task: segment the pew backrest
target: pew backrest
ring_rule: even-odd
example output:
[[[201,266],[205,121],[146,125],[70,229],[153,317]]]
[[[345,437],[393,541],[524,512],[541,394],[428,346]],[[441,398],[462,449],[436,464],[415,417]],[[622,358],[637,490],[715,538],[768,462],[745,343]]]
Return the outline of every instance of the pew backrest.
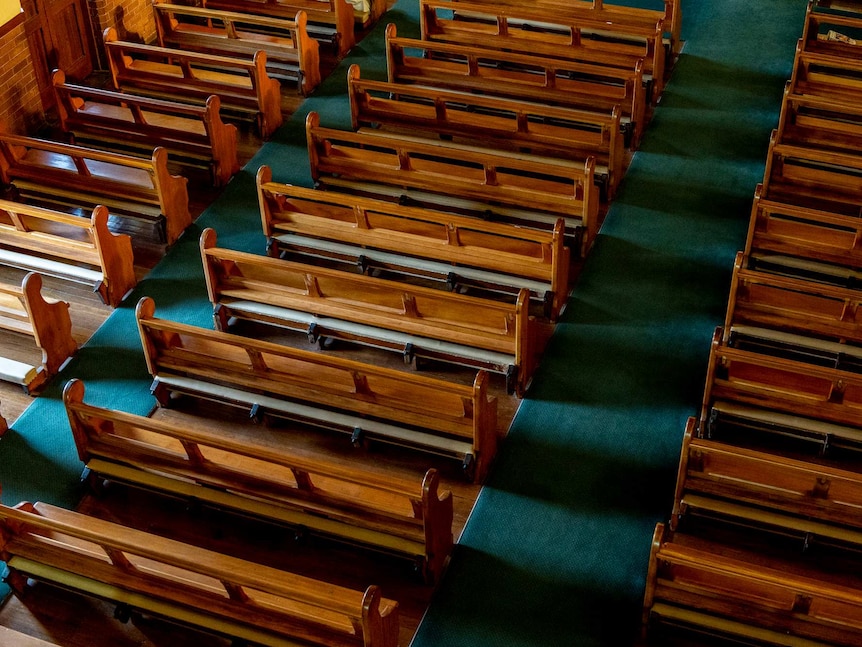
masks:
[[[358,431],[365,436],[456,457],[464,462],[465,469],[475,469],[475,478],[482,478],[496,450],[496,400],[488,395],[487,374],[479,371],[473,385],[462,385],[289,347],[216,330],[207,330],[155,318],[153,300],[145,298],[137,306],[137,319],[148,370],[158,384],[177,391],[190,380],[196,381],[197,391],[227,402],[248,407],[257,404],[280,417],[315,416],[322,424],[352,434]],[[208,388],[207,383],[230,384],[230,389]],[[287,402],[287,398],[305,405],[300,407]]]
[[[370,258],[369,264],[374,265],[374,250],[386,252],[379,262],[388,267],[402,266],[406,272],[437,274],[448,282],[493,283],[516,295],[522,287],[530,288],[532,297],[544,302],[550,319],[555,320],[564,306],[568,294],[569,250],[564,244],[564,223],[560,218],[553,230],[547,232],[480,220],[449,213],[398,205],[390,202],[331,191],[322,191],[273,182],[271,169],[264,164],[258,171],[257,182],[263,229],[269,255],[278,257],[281,251],[294,247],[310,246],[312,250],[327,253],[324,244],[315,245],[310,239],[352,246],[358,254]],[[470,268],[482,271],[474,276]],[[332,253],[344,254],[342,247]]]
[[[267,67],[272,75],[294,80],[301,94],[308,95],[321,81],[319,43],[307,34],[307,14],[299,9],[291,20],[208,8],[174,4],[161,0],[154,0],[153,7],[159,46],[229,56],[252,57],[261,49],[267,53]]]

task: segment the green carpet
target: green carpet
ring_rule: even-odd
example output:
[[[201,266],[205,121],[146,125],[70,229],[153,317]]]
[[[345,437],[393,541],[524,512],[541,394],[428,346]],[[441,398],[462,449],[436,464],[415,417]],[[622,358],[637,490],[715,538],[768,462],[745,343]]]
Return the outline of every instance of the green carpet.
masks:
[[[742,247],[754,187],[762,175],[769,133],[776,123],[780,99],[804,16],[805,0],[706,0],[683,3],[685,49],[568,305],[455,554],[450,570],[415,640],[415,646],[629,645],[636,630],[652,527],[668,514],[684,422],[699,402],[712,330],[722,319],[734,253]],[[81,496],[78,461],[60,397],[62,384],[74,376],[86,381],[88,402],[143,414],[154,406],[133,314],[134,305],[143,294],[156,299],[157,316],[211,327],[211,311],[202,277],[197,239],[203,226],[217,229],[220,246],[264,253],[254,186],[254,172],[263,163],[273,166],[275,180],[310,186],[304,131],[304,114],[316,109],[327,126],[350,128],[344,76],[349,63],[361,64],[363,78],[384,78],[383,26],[397,21],[400,35],[418,35],[416,0],[401,0],[265,146],[85,346],[77,357],[0,440],[0,479],[5,503],[36,499],[72,508]],[[650,0],[628,2],[653,7]]]

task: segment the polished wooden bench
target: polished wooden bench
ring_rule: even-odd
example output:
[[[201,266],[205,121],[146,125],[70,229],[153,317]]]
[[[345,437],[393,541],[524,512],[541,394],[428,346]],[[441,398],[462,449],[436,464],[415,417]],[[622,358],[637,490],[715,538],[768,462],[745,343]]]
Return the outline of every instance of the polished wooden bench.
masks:
[[[341,338],[402,353],[407,364],[414,358],[429,358],[504,374],[508,392],[524,393],[532,373],[532,329],[528,314],[528,291],[522,288],[514,304],[507,303],[307,264],[299,263],[216,247],[216,232],[207,228],[201,235],[201,253],[209,298],[213,304],[216,327],[226,331],[232,318],[252,320],[303,332],[311,339]]]
[[[171,174],[168,169],[168,152],[162,147],[154,148],[149,159],[31,137],[0,133],[0,180],[7,185],[13,185],[18,195],[26,201],[44,206],[91,210],[102,203],[131,230],[136,231],[146,228],[160,240],[172,244],[192,222],[186,178]]]
[[[23,502],[13,507],[0,506],[0,556],[10,570],[6,580],[18,595],[24,595],[28,578],[113,602],[126,608],[234,639],[274,647],[301,644],[333,646],[396,647],[399,627],[398,603],[384,598],[376,585],[360,592],[231,556],[44,503]]]
[[[73,339],[69,311],[69,303],[64,301],[46,300],[42,295],[42,275],[30,271],[19,285],[0,283],[0,329],[34,338],[36,349],[41,352],[41,362],[35,365],[0,356],[0,380],[21,385],[26,393],[31,394],[39,389],[62,368],[77,351],[77,342]]]
[[[643,621],[645,626],[676,625],[699,633],[759,645],[814,647],[858,645],[862,639],[862,597],[857,576],[811,567],[802,560],[776,559],[759,551],[743,549],[714,540],[672,532],[658,524],[653,538],[644,598]]]
[[[809,1],[803,25],[803,31],[801,39],[802,45],[807,52],[833,55],[862,62],[862,14],[853,15],[846,13],[839,14],[833,11],[818,11],[816,3]]]
[[[6,200],[0,200],[0,265],[14,267],[92,286],[103,302],[113,307],[117,306],[136,284],[137,280],[134,267],[131,241],[128,235],[112,233],[108,227],[109,211],[101,204],[94,209],[89,220],[78,216]]]
[[[319,41],[331,43],[337,55],[344,56],[355,45],[354,22],[354,7],[346,0],[202,0],[201,6],[209,8],[246,14],[288,19],[294,19],[298,10],[304,11],[308,19],[307,33]]]
[[[804,51],[800,42],[797,47],[790,84],[791,91],[797,94],[819,96],[833,100],[838,100],[858,103],[862,94],[862,62],[842,56],[814,53]]]
[[[154,302],[146,297],[137,306],[137,318],[147,364],[154,379],[152,390],[161,405],[170,406],[172,394],[189,394],[242,408],[258,419],[268,414],[349,434],[354,445],[366,439],[376,439],[459,460],[469,478],[481,482],[496,451],[496,399],[488,396],[487,373],[479,371],[472,385],[463,385],[411,373],[393,370],[224,332],[199,328],[154,318]]]
[[[672,530],[686,529],[699,517],[747,527],[770,534],[777,533],[816,543],[821,542],[856,552],[862,544],[862,524],[858,512],[862,499],[862,474],[840,464],[800,459],[761,449],[734,445],[698,437],[695,418],[690,418],[687,424],[682,447],[674,503],[669,525]]]
[[[251,118],[256,122],[260,136],[267,140],[282,122],[280,82],[269,77],[266,70],[267,60],[266,52],[260,50],[250,59],[189,52],[171,48],[120,41],[114,28],[106,28],[103,37],[114,89],[150,97],[203,105],[213,93],[220,98],[222,111],[243,118]]]
[[[617,106],[608,114],[559,107],[501,97],[477,95],[437,88],[362,79],[359,65],[353,64],[348,71],[348,91],[353,129],[372,127],[409,133],[417,131],[430,132],[442,138],[456,138],[460,141],[474,142],[502,149],[520,151],[572,160],[585,160],[591,156],[596,159],[595,178],[600,181],[607,197],[612,199],[623,173],[625,154],[624,140],[621,131],[621,112]]]
[[[318,113],[310,112],[305,121],[312,179],[319,185],[378,197],[389,196],[401,200],[403,195],[421,205],[547,230],[554,227],[559,217],[566,218],[566,234],[576,239],[572,248],[585,256],[598,232],[599,191],[594,182],[594,157],[582,163],[458,144],[377,131],[359,133],[320,127]]]
[[[270,75],[295,81],[301,94],[306,95],[313,91],[321,81],[319,43],[307,34],[307,15],[300,9],[291,20],[198,7],[174,4],[161,0],[154,0],[153,7],[159,46],[219,55],[251,58],[262,49],[267,55],[267,70]]]
[[[836,265],[862,269],[862,222],[857,215],[849,215],[802,207],[778,201],[765,200],[762,196],[762,185],[756,188],[745,249],[748,255],[765,257],[764,262],[768,261],[768,257],[775,257],[776,261],[801,265],[801,261],[809,259],[831,266],[823,269],[834,271]],[[846,280],[847,271],[842,274]]]
[[[207,169],[215,186],[225,185],[240,168],[237,155],[237,130],[235,125],[222,122],[220,114],[220,99],[215,94],[208,97],[204,106],[200,106],[149,98],[126,93],[67,83],[63,71],[55,70],[52,77],[61,129],[72,136],[75,143],[87,143],[98,148],[108,148],[128,152],[147,151],[148,157],[154,148],[161,146],[168,150],[171,160],[186,166]]]
[[[816,96],[793,94],[788,83],[783,99],[777,132],[777,139],[783,143],[820,148],[842,152],[857,152],[862,146],[862,108],[859,103]]]
[[[6,647],[42,647],[55,646],[56,644],[19,632],[4,626],[0,626],[0,643]]]
[[[75,379],[66,384],[63,397],[79,458],[84,463],[89,478],[105,478],[168,493],[229,510],[282,523],[302,530],[410,559],[429,585],[440,579],[453,545],[453,512],[451,491],[441,491],[438,471],[430,468],[422,479],[403,478],[366,471],[354,461],[341,460],[334,457],[317,457],[294,451],[285,443],[269,444],[214,431],[203,421],[162,421],[84,404],[84,382]]]
[[[736,259],[724,327],[725,342],[732,333],[732,327],[741,325],[760,326],[776,330],[812,336],[818,339],[862,344],[862,314],[859,310],[862,303],[862,290],[752,269],[748,267],[748,258],[739,252]]]
[[[663,42],[663,20],[658,18],[646,26],[624,22],[611,15],[593,17],[589,14],[538,5],[492,5],[480,2],[474,3],[464,0],[419,0],[422,40],[445,42],[573,61],[594,62],[627,70],[632,69],[639,60],[643,62],[643,81],[647,84],[649,100],[657,101],[665,85],[666,51]]]
[[[390,82],[426,85],[473,93],[496,95],[505,97],[610,114],[619,106],[628,144],[636,148],[645,127],[646,97],[642,81],[644,64],[640,60],[627,70],[607,67],[600,64],[582,63],[518,53],[511,53],[468,45],[425,41],[417,39],[398,37],[396,26],[392,23],[386,27],[386,49],[388,76]]]
[[[854,372],[727,346],[722,343],[723,333],[720,328],[713,339],[699,424],[705,435],[709,435],[715,426],[717,402],[748,407],[752,407],[779,414],[781,418],[798,417],[858,430],[862,423],[862,374]],[[855,433],[839,435],[854,442]],[[815,431],[801,435],[817,436],[819,432]],[[839,436],[836,430],[832,430],[832,439]],[[795,427],[804,428],[804,424],[800,421]],[[782,426],[776,422],[772,425],[777,429]],[[824,442],[828,443],[832,440],[827,437]]]
[[[781,143],[777,137],[777,131],[772,132],[762,186],[761,195],[768,200],[789,203],[804,207],[858,216],[862,213],[862,157],[855,153],[831,151],[813,147]]]
[[[269,255],[277,258],[284,254],[288,259],[294,254],[348,261],[366,269],[394,270],[404,274],[443,281],[451,289],[469,286],[514,297],[524,288],[530,290],[532,298],[543,303],[544,315],[555,321],[568,300],[569,250],[563,243],[563,222],[561,218],[551,233],[424,209],[400,206],[389,202],[330,191],[322,191],[273,182],[271,169],[265,164],[258,169],[257,182],[263,228]]]

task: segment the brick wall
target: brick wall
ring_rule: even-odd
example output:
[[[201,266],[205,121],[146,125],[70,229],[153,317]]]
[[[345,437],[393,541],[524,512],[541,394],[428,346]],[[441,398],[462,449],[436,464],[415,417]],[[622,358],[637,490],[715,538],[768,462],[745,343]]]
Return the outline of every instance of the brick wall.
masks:
[[[23,25],[18,25],[0,38],[0,121],[8,132],[20,134],[31,132],[44,124],[44,115]]]
[[[101,45],[101,33],[108,27],[115,27],[121,40],[129,40],[137,42],[153,42],[156,37],[156,33],[151,4],[150,0],[88,0],[94,29],[97,36],[97,42]]]

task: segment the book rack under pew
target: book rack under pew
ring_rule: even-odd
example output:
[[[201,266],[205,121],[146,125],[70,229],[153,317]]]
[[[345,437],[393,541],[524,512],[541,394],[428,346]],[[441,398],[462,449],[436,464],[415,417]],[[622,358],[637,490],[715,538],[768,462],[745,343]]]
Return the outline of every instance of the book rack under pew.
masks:
[[[114,28],[106,28],[103,37],[114,89],[149,97],[202,105],[214,94],[220,97],[223,114],[254,121],[262,139],[268,139],[283,122],[280,83],[268,76],[266,69],[267,55],[261,49],[248,59],[190,52],[153,45],[139,44],[120,40]]]
[[[186,394],[238,407],[259,421],[267,415],[344,433],[358,446],[367,440],[378,440],[458,460],[468,478],[481,483],[496,452],[497,400],[488,395],[487,374],[479,371],[472,385],[462,385],[403,371],[397,371],[215,330],[207,330],[155,318],[153,299],[145,298],[137,305],[136,315],[148,368],[154,379],[152,390],[161,406],[170,406],[173,395]]]
[[[465,286],[515,299],[522,288],[530,290],[531,298],[543,303],[543,315],[554,322],[567,302],[570,251],[563,243],[563,222],[560,218],[552,232],[546,232],[413,207],[405,207],[389,202],[331,191],[323,191],[272,182],[272,170],[264,164],[257,172],[257,184],[264,234],[267,238],[267,253],[273,257],[311,256],[352,263],[364,270],[381,269],[443,282],[453,291]]]
[[[33,394],[58,372],[77,351],[77,342],[73,339],[68,301],[48,300],[42,296],[42,276],[31,271],[23,279],[20,285],[0,283],[0,329],[33,338],[36,348],[41,354],[40,363],[27,363],[0,356],[0,380],[20,385],[26,393]]]
[[[838,56],[862,62],[862,14],[853,15],[849,14],[839,14],[832,11],[817,11],[817,3],[809,0],[804,23],[801,41],[803,49],[808,52]]]
[[[777,140],[785,144],[793,144],[843,152],[854,152],[862,149],[862,108],[859,103],[816,96],[794,94],[787,85],[782,103],[782,108],[777,129]]]
[[[646,26],[635,25],[618,21],[612,17],[594,18],[589,15],[531,5],[492,5],[458,0],[419,0],[422,40],[452,43],[578,62],[593,63],[630,70],[641,60],[643,65],[643,80],[647,87],[647,99],[656,103],[665,86],[666,52],[663,43],[663,21],[659,19]]]
[[[409,133],[426,131],[443,138],[492,146],[496,149],[519,151],[571,160],[596,159],[595,178],[603,189],[604,198],[612,199],[623,173],[625,150],[621,126],[621,112],[616,105],[609,114],[547,105],[502,97],[472,94],[425,86],[361,79],[359,65],[350,65],[347,75],[352,124],[354,130],[370,127]]]
[[[308,20],[307,33],[319,41],[331,44],[337,56],[342,57],[355,45],[354,22],[354,8],[347,0],[291,0],[283,2],[278,0],[202,0],[201,7],[239,13],[279,18],[294,19],[298,10],[305,12]]]
[[[859,102],[859,98],[862,93],[862,62],[841,56],[813,53],[803,50],[801,41],[797,47],[790,85],[792,92],[803,95],[812,95],[840,101]]]
[[[50,208],[79,209],[90,211],[100,204],[107,206],[112,215],[123,220],[117,224],[134,232],[143,230],[161,242],[171,245],[192,222],[186,177],[171,174],[168,169],[168,153],[163,147],[153,149],[150,159],[30,137],[0,133],[0,181],[13,187],[18,196],[29,203]]]
[[[580,163],[406,136],[376,131],[359,133],[320,127],[318,113],[310,112],[305,121],[312,178],[318,185],[375,197],[412,200],[422,206],[547,230],[552,229],[560,216],[566,219],[566,234],[575,239],[571,247],[578,255],[585,256],[598,232],[599,191],[594,182],[595,159],[590,158]]]
[[[235,640],[273,647],[304,644],[332,647],[396,647],[398,642],[398,603],[383,597],[377,585],[356,591],[209,550],[44,503],[23,502],[13,507],[0,506],[0,556],[8,566],[7,582],[17,595],[25,595],[28,578],[48,583],[82,594],[114,602],[123,609],[138,611]]]
[[[428,585],[438,582],[449,559],[453,541],[452,492],[441,490],[438,472],[430,468],[423,477],[414,479],[371,472],[352,460],[310,456],[290,449],[289,442],[273,444],[214,431],[203,421],[161,421],[85,404],[83,382],[74,380],[67,383],[63,396],[78,454],[90,482],[95,478],[119,481],[282,524],[304,533],[318,534],[410,560]]]
[[[619,105],[627,145],[636,149],[644,130],[646,117],[646,95],[643,85],[643,61],[639,60],[629,69],[611,68],[600,64],[575,62],[518,53],[511,53],[472,46],[398,37],[396,25],[390,23],[385,30],[388,77],[390,82],[426,85],[473,93],[487,94],[597,112],[608,115]]]
[[[65,213],[0,199],[0,264],[89,285],[105,304],[116,308],[137,283],[134,266],[131,240],[128,235],[112,233],[108,228],[109,212],[103,205],[96,206],[89,219]]]
[[[205,229],[200,240],[204,274],[217,328],[227,330],[232,319],[246,320],[300,332],[321,345],[328,339],[339,339],[399,353],[407,364],[422,358],[500,373],[505,379],[507,393],[523,394],[532,376],[534,335],[528,311],[529,292],[522,288],[514,303],[507,303],[328,268],[218,248],[214,229]]]
[[[271,76],[288,79],[295,82],[300,93],[307,96],[321,81],[319,45],[306,31],[307,17],[304,11],[297,11],[292,20],[225,11],[209,8],[172,4],[163,0],[154,0],[153,8],[159,46],[226,56],[254,57],[257,51],[264,50],[267,56],[267,69]]]
[[[86,142],[98,148],[113,148],[128,152],[147,151],[148,156],[157,145],[166,148],[172,161],[187,166],[207,169],[215,186],[224,186],[240,168],[237,155],[237,130],[235,125],[222,122],[220,114],[221,101],[217,95],[210,95],[202,106],[155,99],[114,91],[67,83],[62,70],[55,70],[52,77],[61,129],[79,143]]]

